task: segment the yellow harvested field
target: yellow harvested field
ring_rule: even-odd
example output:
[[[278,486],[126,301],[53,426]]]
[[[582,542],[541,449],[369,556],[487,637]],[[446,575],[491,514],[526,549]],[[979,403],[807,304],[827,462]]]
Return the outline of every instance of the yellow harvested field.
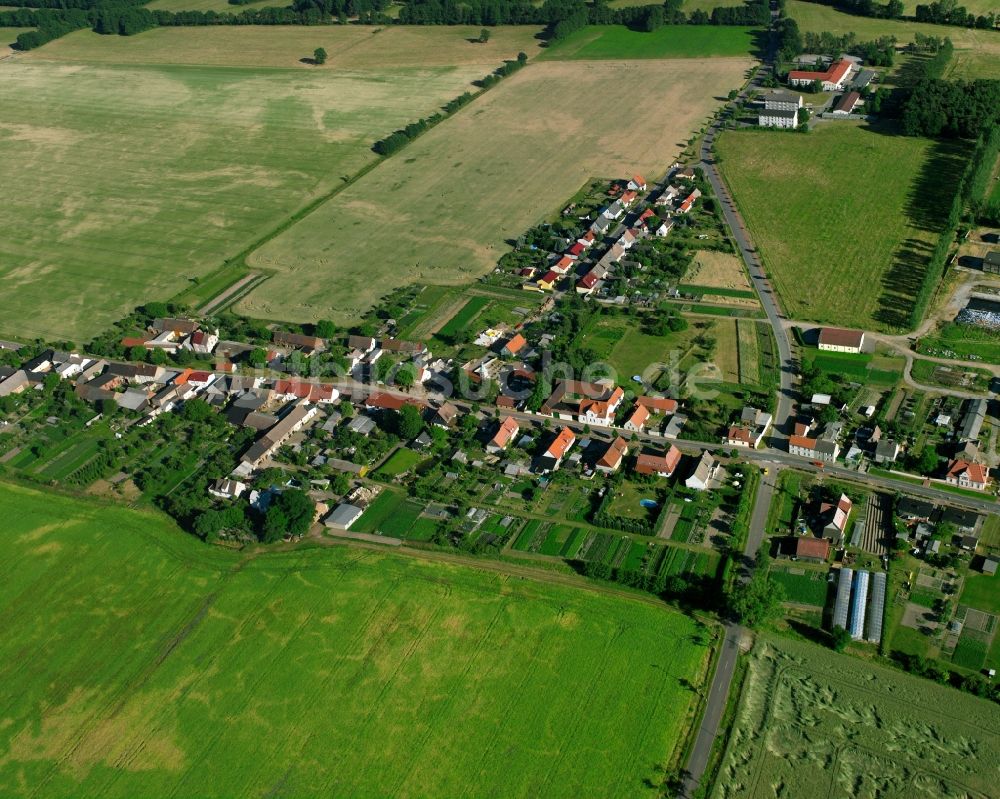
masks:
[[[297,68],[313,74],[338,73],[343,70],[481,66],[483,76],[522,51],[531,56],[539,51],[538,28],[523,26],[492,27],[489,43],[470,42],[479,35],[480,28],[461,26],[428,27],[424,26],[376,28],[368,26],[208,26],[156,28],[134,36],[103,36],[87,30],[75,32],[21,56],[27,59],[71,61],[91,63]],[[319,46],[328,51],[328,61],[320,68],[305,62]]]
[[[463,284],[491,270],[509,241],[558,207],[590,177],[662,173],[719,104],[716,98],[740,83],[751,62],[749,58],[544,62],[529,65],[399,152],[254,253],[249,264],[274,270],[277,275],[243,301],[241,310],[265,318],[354,320],[390,290],[413,282]]]
[[[692,264],[684,278],[684,283],[708,287],[751,291],[752,288],[740,258],[734,254],[706,250],[697,252]]]

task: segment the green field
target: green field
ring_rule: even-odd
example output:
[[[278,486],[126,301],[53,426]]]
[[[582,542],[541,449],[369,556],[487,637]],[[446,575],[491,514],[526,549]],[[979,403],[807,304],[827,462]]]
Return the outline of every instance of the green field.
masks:
[[[402,447],[394,452],[378,469],[378,474],[389,476],[395,476],[411,470],[419,463],[424,460],[424,456],[417,452],[408,448]]]
[[[502,82],[423,135],[249,256],[250,266],[274,270],[277,275],[236,306],[254,316],[305,321],[324,317],[351,324],[392,289],[411,284],[464,285],[491,271],[512,240],[559,208],[592,177],[656,173],[679,154],[684,142],[710,116],[728,90],[742,83],[750,58],[615,61],[548,61],[531,64]],[[623,85],[642,86],[642,91],[623,91]],[[613,146],[609,141],[609,130],[615,130]],[[372,223],[382,219],[374,236]]]
[[[1000,709],[994,704],[931,682],[803,642],[761,636],[756,643],[722,768],[712,795],[718,799],[781,797],[826,797],[834,799],[853,797],[897,796],[954,799],[995,795],[996,765],[1000,760]]]
[[[963,166],[961,146],[896,135],[892,130],[846,122],[821,126],[807,135],[779,136],[754,131],[725,133],[716,144],[724,174],[790,318],[862,328],[897,331],[904,329],[940,224],[939,199],[949,194]]]
[[[4,723],[0,728],[0,795],[19,796],[469,796],[495,785],[499,796],[654,796],[696,696],[686,683],[699,683],[708,649],[696,642],[698,622],[663,608],[580,590],[388,554],[339,546],[253,555],[208,548],[177,530],[162,516],[5,486],[0,496],[7,547],[0,569],[0,613],[3,619]]]
[[[453,337],[464,331],[474,317],[478,314],[489,304],[490,300],[485,297],[478,296],[469,299],[461,309],[453,316],[439,329],[438,333],[443,336],[448,337]]]
[[[816,571],[807,570],[802,574],[796,574],[784,569],[772,569],[771,574],[772,578],[783,587],[785,600],[790,602],[822,606],[826,604],[828,590],[827,585],[826,574]]]
[[[586,26],[546,49],[540,58],[562,60],[695,58],[748,56],[755,52],[755,29],[730,26],[685,26],[665,26],[652,33],[635,31],[623,26]]]
[[[890,20],[846,14],[826,5],[802,0],[788,0],[785,14],[796,20],[802,32],[828,32],[838,35],[854,32],[859,40],[872,40],[880,36],[894,35],[900,44],[911,42],[917,33],[951,39],[955,47],[955,54],[947,76],[953,78],[997,78],[1000,59],[1000,32],[895,20]],[[958,3],[969,9],[986,0],[973,0],[969,3]],[[920,0],[906,0],[914,6]]]
[[[960,603],[994,614],[1000,615],[1000,579],[995,575],[970,573],[966,579],[960,599]]]

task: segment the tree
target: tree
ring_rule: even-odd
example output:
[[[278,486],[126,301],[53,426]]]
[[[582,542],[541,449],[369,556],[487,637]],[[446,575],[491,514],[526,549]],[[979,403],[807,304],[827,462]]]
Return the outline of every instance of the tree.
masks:
[[[262,348],[257,347],[251,350],[247,357],[247,360],[250,365],[255,368],[264,368],[267,363],[267,352]]]
[[[737,580],[727,595],[727,605],[734,616],[743,624],[749,627],[759,626],[777,614],[783,597],[782,587],[771,579],[767,573],[758,567],[750,581],[744,583]]]
[[[840,626],[835,626],[830,635],[832,649],[837,652],[843,652],[851,641],[851,635],[846,629]]]
[[[128,349],[127,358],[130,361],[134,361],[141,362],[145,361],[148,350],[143,346],[135,346]]]
[[[405,440],[411,440],[417,437],[423,429],[424,423],[420,411],[414,406],[410,404],[405,404],[398,413],[396,421],[399,436]]]
[[[517,63],[523,66],[527,63],[528,57],[525,52],[522,51],[517,54]]]
[[[282,492],[278,497],[275,504],[284,514],[287,520],[287,529],[291,535],[300,536],[307,532],[312,523],[315,509],[314,503],[305,491],[298,489],[289,489]]]
[[[314,49],[314,63],[317,65],[322,65],[326,62],[327,58],[327,53],[325,49],[321,47]]]
[[[208,419],[212,414],[212,408],[205,400],[198,398],[186,400],[182,408],[182,415],[184,419],[191,422],[200,423]]]
[[[411,363],[405,363],[398,368],[394,377],[394,382],[399,386],[403,388],[408,389],[412,387],[416,380],[415,366]]]
[[[100,413],[107,419],[113,417],[117,412],[119,408],[116,400],[112,398],[109,398],[100,400]]]
[[[282,540],[288,531],[288,520],[281,508],[274,502],[268,509],[265,516],[261,536],[261,540],[265,543],[273,543],[277,541]]]
[[[491,35],[489,29],[485,28],[482,28],[479,35],[478,41],[481,43],[487,43],[489,40]]]
[[[331,320],[319,320],[315,325],[314,332],[317,337],[328,339],[334,337],[337,333],[336,325]]]
[[[737,98],[739,94],[738,90],[734,89],[729,91],[727,98],[730,102]]]

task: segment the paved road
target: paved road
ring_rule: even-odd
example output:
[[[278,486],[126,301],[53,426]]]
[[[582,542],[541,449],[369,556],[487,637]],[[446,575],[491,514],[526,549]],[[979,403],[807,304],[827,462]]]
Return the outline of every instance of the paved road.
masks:
[[[772,441],[777,445],[782,445],[791,428],[794,394],[793,377],[797,372],[788,333],[783,324],[783,317],[777,303],[777,298],[764,272],[762,264],[732,197],[718,172],[711,150],[719,131],[719,123],[715,123],[707,132],[702,142],[700,165],[720,202],[725,220],[731,231],[746,265],[776,339],[780,366],[780,384]],[[769,73],[770,67],[765,65],[753,77],[736,102],[746,100],[749,91],[762,89],[762,79]]]

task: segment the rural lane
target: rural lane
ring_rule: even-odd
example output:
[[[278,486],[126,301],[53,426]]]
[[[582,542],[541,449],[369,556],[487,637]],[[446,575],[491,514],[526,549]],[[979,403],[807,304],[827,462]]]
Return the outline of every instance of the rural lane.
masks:
[[[777,303],[776,295],[771,286],[736,205],[716,166],[712,150],[722,123],[717,121],[710,126],[702,140],[699,166],[706,176],[721,206],[724,218],[732,233],[774,333],[778,349],[779,361],[779,390],[772,441],[776,446],[783,443],[791,426],[794,393],[793,376],[796,372],[796,366],[788,333],[783,324],[783,318]],[[748,92],[762,88],[762,80],[769,67],[765,66],[758,70],[734,102],[741,102],[747,99]]]

